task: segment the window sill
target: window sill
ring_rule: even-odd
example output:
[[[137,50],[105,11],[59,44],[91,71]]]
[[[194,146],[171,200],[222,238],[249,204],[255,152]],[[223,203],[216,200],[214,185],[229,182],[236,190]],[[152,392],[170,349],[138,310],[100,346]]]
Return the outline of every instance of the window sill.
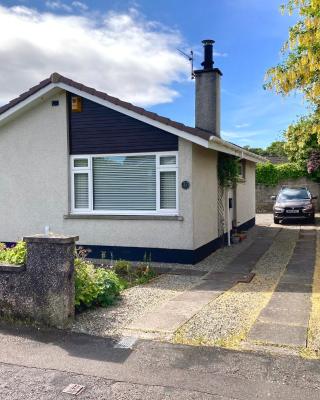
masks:
[[[97,215],[91,214],[68,214],[64,215],[64,219],[76,219],[99,220],[147,220],[178,221],[182,221],[185,219],[181,216],[169,215],[109,215],[95,214]]]

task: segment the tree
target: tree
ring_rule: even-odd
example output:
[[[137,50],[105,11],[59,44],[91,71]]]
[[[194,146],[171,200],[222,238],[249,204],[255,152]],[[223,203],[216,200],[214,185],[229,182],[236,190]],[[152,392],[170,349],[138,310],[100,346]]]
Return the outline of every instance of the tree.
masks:
[[[280,156],[278,157],[286,156],[285,148],[285,142],[283,141],[273,141],[266,149],[251,147],[247,145],[244,148],[256,154],[263,156]]]
[[[274,141],[267,147],[265,151],[267,156],[275,156],[284,157],[286,156],[285,147],[284,149],[285,143],[284,141]]]
[[[320,158],[319,161],[319,166],[315,169],[315,152],[320,152],[320,0],[289,0],[287,4],[282,9],[290,13],[297,12],[299,16],[299,21],[289,30],[289,38],[283,47],[282,52],[284,56],[284,61],[280,64],[268,70],[266,78],[266,88],[273,89],[278,93],[286,95],[294,91],[300,91],[310,106],[311,110],[309,115],[301,118],[296,122],[290,125],[284,135],[287,141],[284,148],[290,159],[304,165],[305,169],[306,168],[312,154],[313,175],[320,167]]]
[[[299,14],[300,18],[296,25],[290,28],[288,40],[283,47],[282,52],[285,56],[288,51],[287,56],[281,64],[268,70],[266,87],[274,89],[279,93],[286,95],[295,90],[302,91],[306,99],[317,107],[320,107],[320,0],[289,0],[287,5],[283,6],[283,10],[287,10],[290,14],[296,10]]]
[[[247,145],[246,145],[244,146],[243,147],[243,148],[249,151],[259,155],[264,156],[266,155],[264,149],[260,148],[251,147]]]

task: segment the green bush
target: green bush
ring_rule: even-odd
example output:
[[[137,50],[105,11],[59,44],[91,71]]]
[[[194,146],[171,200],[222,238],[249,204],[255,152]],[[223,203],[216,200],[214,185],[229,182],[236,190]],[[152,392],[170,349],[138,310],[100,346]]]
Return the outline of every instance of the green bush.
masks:
[[[105,268],[95,268],[92,263],[76,257],[75,262],[75,304],[77,309],[87,308],[93,306],[107,306],[113,303],[116,298],[125,287],[125,283],[117,275],[114,271],[103,269]]]
[[[290,163],[278,164],[278,165],[270,163],[264,163],[262,164],[257,164],[256,171],[256,183],[268,186],[276,186],[279,182],[291,179],[295,179],[307,176],[307,172],[301,166],[296,163]]]
[[[146,283],[151,279],[153,279],[156,275],[155,271],[146,263],[140,263],[137,268],[135,273],[136,275],[136,283],[138,284],[142,284]]]
[[[220,185],[224,187],[234,184],[238,181],[240,173],[240,167],[239,160],[236,158],[227,154],[219,153],[218,162],[218,177]]]
[[[10,264],[24,264],[26,260],[26,243],[23,241],[19,241],[15,246],[11,247],[7,247],[2,243],[0,243],[0,262]]]
[[[148,263],[141,263],[137,269],[133,270],[130,263],[124,260],[120,260],[116,262],[114,270],[108,270],[104,268],[97,268],[90,262],[85,259],[87,255],[87,251],[81,248],[77,250],[74,263],[75,267],[75,305],[77,310],[79,310],[94,306],[101,306],[105,307],[112,304],[119,295],[121,291],[129,286],[146,283],[155,276],[155,272],[150,268]],[[2,243],[0,243],[0,262],[11,264],[23,264],[26,260],[26,243],[21,241],[12,247],[7,247]]]
[[[117,260],[115,263],[114,268],[115,272],[120,275],[123,276],[127,276],[131,274],[132,270],[131,264],[129,261],[123,260]]]

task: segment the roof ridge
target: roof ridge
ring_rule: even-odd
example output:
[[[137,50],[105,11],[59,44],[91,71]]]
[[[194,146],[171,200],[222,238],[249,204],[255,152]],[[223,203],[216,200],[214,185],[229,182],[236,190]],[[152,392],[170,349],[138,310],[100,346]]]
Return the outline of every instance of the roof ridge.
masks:
[[[57,72],[53,72],[50,77],[40,82],[39,84],[32,87],[15,98],[8,103],[0,107],[0,114],[1,114],[12,108],[38,91],[51,83],[54,84],[62,83],[96,97],[110,102],[116,105],[156,121],[172,127],[176,129],[184,131],[208,141],[212,135],[210,132],[197,128],[186,125],[182,123],[160,115],[156,113],[122,100],[116,97],[112,96],[105,92],[99,91],[94,88],[84,85],[64,76]]]

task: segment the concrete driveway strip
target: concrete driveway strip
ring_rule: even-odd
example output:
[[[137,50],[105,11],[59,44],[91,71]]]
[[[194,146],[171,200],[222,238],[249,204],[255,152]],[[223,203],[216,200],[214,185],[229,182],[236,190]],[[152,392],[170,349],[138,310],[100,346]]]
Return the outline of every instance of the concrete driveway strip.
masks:
[[[67,334],[55,331],[45,331],[39,332],[21,328],[15,332],[3,327],[0,336],[0,363],[46,370],[62,371],[87,377],[99,377],[117,383],[119,390],[108,390],[105,385],[106,395],[92,398],[131,399],[151,399],[154,394],[156,399],[182,399],[184,394],[186,399],[219,399],[237,399],[241,400],[262,399],[282,399],[287,400],[318,399],[320,391],[319,363],[311,362],[302,365],[300,360],[288,358],[280,360],[274,359],[272,356],[233,352],[214,348],[202,348],[143,341],[138,342],[134,350],[114,348],[112,340],[76,334]],[[144,391],[140,388],[138,397],[128,395],[127,391],[132,393],[139,385],[144,386]],[[68,383],[72,383],[74,378],[70,375],[70,381],[64,377],[60,385],[61,390]],[[90,386],[88,378],[77,379],[77,384],[83,382]],[[47,399],[46,395],[34,397],[23,397],[27,399]],[[151,387],[162,388],[160,394]],[[0,375],[0,390],[4,381]],[[98,384],[98,380],[92,379],[92,384]],[[35,384],[39,384],[39,380],[35,379]],[[30,381],[27,388],[30,390]]]
[[[309,318],[311,307],[312,283],[315,263],[316,245],[316,231],[305,231],[301,231],[292,256],[269,303],[260,314],[249,335],[249,340],[278,345],[301,347],[306,347],[307,343],[307,338]]]
[[[258,237],[255,242],[228,264],[223,272],[210,272],[204,276],[202,281],[184,293],[161,305],[155,309],[141,316],[125,328],[129,331],[156,332],[167,334],[173,334],[181,326],[196,314],[206,305],[234,286],[240,280],[247,277],[247,276],[258,261],[269,248],[273,241],[274,235],[279,231],[273,232],[271,237]]]

